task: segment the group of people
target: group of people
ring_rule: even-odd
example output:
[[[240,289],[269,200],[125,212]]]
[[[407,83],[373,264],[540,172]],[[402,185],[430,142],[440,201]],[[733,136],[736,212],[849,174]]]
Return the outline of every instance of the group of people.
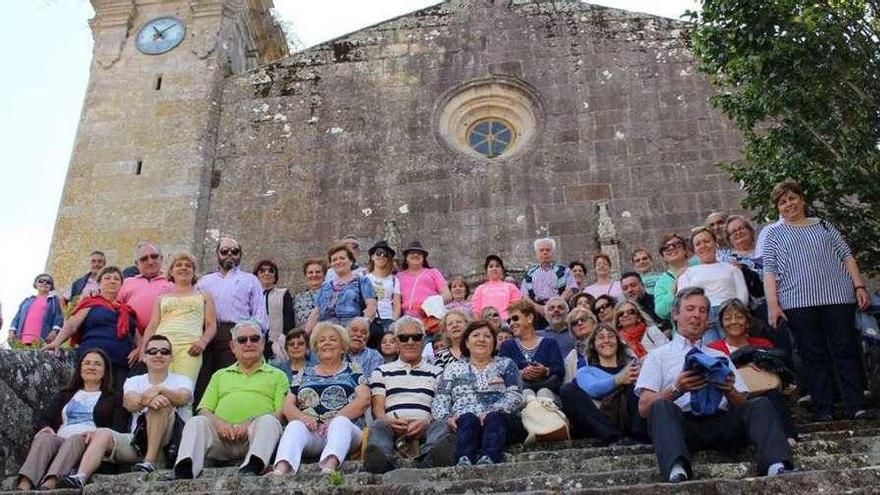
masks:
[[[670,232],[657,245],[666,269],[658,272],[648,248],[634,249],[631,269],[614,278],[610,256],[601,252],[592,257],[593,284],[584,262],[558,263],[552,237],[534,241],[536,263],[524,271],[519,285],[506,271],[503,258],[491,254],[484,261],[485,280],[472,289],[463,277],[447,277],[428,263],[429,251],[418,241],[405,246],[400,255],[385,240],[370,246],[366,265],[360,265],[360,241],[350,236],[301,266],[307,287],[297,294],[278,286],[279,266],[271,260],[259,260],[251,273],[240,268],[244,249],[237,240],[224,236],[216,245],[217,270],[199,278],[195,258],[186,252],[172,256],[163,274],[164,257],[158,245],[144,241],[135,246],[135,266],[124,271],[106,265],[102,252],[91,253],[90,270],[59,297],[50,274],[35,277],[36,295],[23,301],[11,326],[10,339],[51,351],[70,341],[79,357],[70,383],[51,400],[19,477],[19,488],[83,486],[104,461],[127,463],[144,472],[153,472],[163,456],[177,478],[198,477],[208,459],[239,462],[242,475],[286,475],[297,472],[304,458],[315,458],[323,471],[332,472],[351,456],[362,456],[365,470],[379,474],[398,467],[402,458],[424,467],[502,463],[507,445],[564,438],[595,438],[604,444],[653,443],[663,478],[676,483],[692,478],[691,452],[703,449],[755,446],[760,474],[778,475],[792,468],[791,445],[798,439],[790,415],[790,379],[767,383],[767,369],[750,382],[760,362],[738,370],[731,360],[746,350],[778,348],[788,366],[795,351],[802,361],[799,387],[810,396],[816,421],[830,421],[836,385],[852,419],[875,419],[864,400],[865,383],[854,327],[856,311],[867,308],[869,296],[856,261],[839,232],[828,222],[806,216],[806,197],[796,181],[778,183],[772,198],[781,219],[758,232],[746,217],[713,214],[687,237]]]

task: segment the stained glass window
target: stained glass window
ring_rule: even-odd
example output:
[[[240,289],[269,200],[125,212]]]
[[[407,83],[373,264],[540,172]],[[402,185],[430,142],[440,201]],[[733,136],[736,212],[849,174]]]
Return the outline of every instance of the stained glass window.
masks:
[[[503,121],[495,119],[484,119],[472,125],[468,133],[468,143],[471,148],[477,152],[488,158],[494,158],[499,156],[505,152],[514,140],[514,132],[511,126]]]

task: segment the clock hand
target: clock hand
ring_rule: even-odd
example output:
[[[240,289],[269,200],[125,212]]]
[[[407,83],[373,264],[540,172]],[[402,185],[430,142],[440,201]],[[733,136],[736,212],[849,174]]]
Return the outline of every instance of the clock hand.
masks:
[[[166,28],[161,30],[160,33],[162,36],[168,30],[176,26],[177,25],[173,23],[167,27]]]
[[[156,34],[154,35],[154,39],[159,38],[164,38],[163,33],[163,31],[160,31],[155,25],[153,26],[152,27]]]

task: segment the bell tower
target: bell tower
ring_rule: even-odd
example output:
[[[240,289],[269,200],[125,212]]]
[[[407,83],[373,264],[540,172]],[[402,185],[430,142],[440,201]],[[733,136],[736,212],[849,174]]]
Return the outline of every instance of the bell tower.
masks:
[[[96,15],[90,21],[94,42],[89,83],[84,101],[47,264],[58,280],[67,283],[87,268],[84,261],[93,249],[105,250],[109,263],[126,266],[132,263],[132,248],[137,241],[149,238],[170,251],[186,250],[199,257],[203,241],[211,188],[216,136],[221,104],[220,94],[227,76],[288,55],[285,36],[271,14],[272,0],[90,0]]]

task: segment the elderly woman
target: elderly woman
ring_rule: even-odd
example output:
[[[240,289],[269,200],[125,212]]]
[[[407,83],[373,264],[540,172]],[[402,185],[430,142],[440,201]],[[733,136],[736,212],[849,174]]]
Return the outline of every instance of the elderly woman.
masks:
[[[586,364],[578,369],[574,382],[563,387],[561,393],[564,412],[571,422],[572,435],[576,437],[596,437],[606,444],[619,442],[626,435],[644,443],[648,441],[646,420],[638,414],[638,398],[634,392],[634,386],[640,370],[639,362],[630,358],[617,332],[609,326],[601,324],[588,339],[586,345]]]
[[[496,333],[500,331],[504,328],[508,328],[505,321],[501,317],[501,313],[499,309],[494,306],[485,306],[479,314],[480,319],[485,320]],[[505,311],[506,313],[506,306]]]
[[[383,336],[380,342],[380,346],[379,351],[383,358],[385,363],[396,361],[398,357],[399,347],[397,339],[392,332],[386,332]]]
[[[266,259],[258,262],[255,266],[253,273],[259,280],[263,291],[269,322],[268,346],[266,346],[267,358],[283,359],[286,355],[285,348],[285,334],[295,326],[295,319],[293,299],[287,288],[277,287],[279,276],[279,269],[277,264],[271,260]]]
[[[589,310],[579,307],[575,307],[568,315],[567,319],[570,331],[576,343],[575,348],[566,355],[564,359],[564,363],[565,373],[563,383],[570,383],[573,379],[578,368],[585,365],[584,357],[586,356],[586,342],[588,338],[593,332],[598,323],[594,314]]]
[[[495,334],[485,321],[476,321],[468,325],[462,335],[462,352],[464,359],[450,364],[444,371],[440,379],[432,406],[432,417],[441,420],[446,420],[452,430],[456,431],[458,439],[457,453],[458,465],[503,463],[503,449],[507,440],[509,427],[519,419],[511,416],[523,407],[523,399],[516,365],[508,358],[494,356],[496,347]]]
[[[401,316],[401,303],[400,282],[393,272],[395,252],[383,239],[368,249],[369,259],[366,278],[372,283],[377,302],[377,316],[371,323],[368,345],[374,348],[378,347],[380,341],[385,333],[389,330],[391,323]]]
[[[25,345],[32,345],[53,340],[62,327],[63,321],[63,314],[59,298],[54,292],[54,280],[50,274],[42,273],[35,277],[33,285],[37,293],[24,299],[20,305],[9,327],[9,342],[17,341]]]
[[[533,305],[526,300],[520,300],[508,306],[509,322],[515,338],[504,343],[498,355],[511,359],[520,371],[524,387],[537,392],[545,388],[553,392],[557,393],[564,377],[564,367],[560,350],[557,342],[553,339],[539,336],[534,325],[537,316]]]
[[[295,294],[293,300],[294,315],[296,328],[304,328],[312,311],[315,306],[315,298],[324,280],[327,270],[325,262],[320,259],[309,259],[302,264],[302,271],[306,284],[306,290]]]
[[[755,257],[756,237],[755,230],[750,221],[742,215],[731,215],[727,220],[725,234],[729,244],[730,248],[719,251],[718,260],[721,262],[729,262],[745,266],[754,271],[761,276],[763,275],[763,264],[761,258]]]
[[[593,312],[601,323],[613,325],[614,313],[614,307],[617,303],[615,298],[606,294],[596,298],[592,308]]]
[[[352,451],[360,448],[362,433],[362,417],[370,402],[370,394],[366,378],[357,365],[343,359],[349,344],[348,333],[340,326],[325,321],[316,325],[310,336],[310,348],[317,356],[318,362],[314,366],[308,365],[291,382],[290,390],[283,408],[283,414],[289,422],[279,442],[273,474],[297,473],[303,453],[310,456],[320,455],[319,464],[323,472],[334,472]]]
[[[723,336],[718,323],[718,309],[721,303],[731,298],[736,298],[747,305],[749,301],[749,294],[742,271],[728,263],[722,263],[717,260],[717,245],[715,235],[712,230],[707,227],[696,227],[692,233],[691,240],[696,256],[700,259],[700,264],[683,269],[677,279],[676,291],[691,287],[702,287],[710,301],[710,327],[704,336],[706,342],[720,340]]]
[[[471,304],[474,315],[481,315],[482,319],[487,319],[482,313],[486,307],[503,308],[495,310],[503,320],[508,317],[506,309],[509,305],[522,297],[520,290],[515,284],[504,281],[505,271],[503,260],[498,255],[488,255],[483,265],[486,275],[486,281],[475,289]]]
[[[169,371],[186,376],[196,383],[202,363],[202,354],[216,334],[216,314],[212,296],[207,292],[198,292],[194,287],[197,280],[195,272],[196,262],[194,257],[186,253],[179,253],[172,258],[168,272],[168,279],[175,285],[172,290],[156,299],[151,315],[150,321],[141,340],[141,355],[143,355],[143,348],[153,335],[162,335],[168,338],[173,348],[186,350],[175,353]]]
[[[422,308],[422,304],[428,297],[440,295],[445,303],[451,302],[452,297],[446,281],[441,272],[428,264],[428,251],[422,247],[420,242],[414,240],[402,253],[404,258],[402,264],[402,271],[397,274],[401,285],[401,301],[403,314],[425,321],[427,317]],[[429,329],[428,333],[433,333],[437,328]]]
[[[50,490],[55,488],[59,477],[64,477],[77,465],[93,432],[101,426],[125,433],[129,428],[129,418],[122,406],[122,390],[114,391],[110,359],[104,351],[92,348],[84,351],[78,359],[69,384],[54,396],[37,423],[37,431],[25,461],[20,470],[17,487],[21,490],[30,490],[36,487]]]
[[[823,220],[806,216],[806,198],[800,186],[791,179],[776,185],[772,192],[772,200],[783,221],[769,230],[763,252],[765,293],[767,298],[769,322],[774,328],[783,320],[787,320],[804,361],[806,387],[812,399],[816,419],[823,421],[832,420],[833,382],[836,373],[848,414],[855,419],[875,418],[875,414],[867,410],[863,394],[864,384],[854,326],[856,308],[867,309],[870,299],[856,261],[844,239],[836,228]]]
[[[375,349],[367,346],[369,335],[369,321],[363,317],[356,317],[349,321],[346,327],[349,338],[348,352],[346,354],[346,359],[357,364],[361,370],[364,376],[369,377],[376,368],[384,363],[384,359],[380,353]]]
[[[633,300],[624,300],[616,305],[614,309],[614,319],[612,327],[616,329],[621,339],[628,347],[629,352],[638,360],[644,359],[650,351],[669,342],[665,334],[658,328],[640,305]]]
[[[58,336],[41,349],[46,351],[58,349],[69,338],[73,344],[79,344],[79,358],[88,349],[99,348],[108,354],[112,368],[113,390],[121,393],[130,368],[138,359],[138,352],[135,346],[136,324],[135,314],[128,305],[117,300],[122,281],[122,273],[116,266],[109,266],[102,269],[97,276],[100,294],[86,297],[79,301]]]
[[[469,300],[470,294],[470,288],[464,278],[464,277],[457,275],[450,278],[447,284],[452,300],[446,304],[446,309],[460,309],[468,313],[471,313],[471,304]]]
[[[441,324],[447,344],[446,348],[436,355],[434,364],[444,369],[451,363],[463,359],[461,347],[461,337],[465,329],[471,320],[467,313],[460,310],[450,310],[444,317]]]
[[[271,364],[285,373],[290,381],[304,369],[309,359],[307,336],[303,330],[294,329],[286,334],[285,342],[286,358],[282,360],[275,360]]]
[[[305,328],[306,333],[310,333],[315,324],[320,321],[327,321],[344,326],[355,317],[362,316],[371,322],[376,315],[376,301],[372,283],[364,276],[360,276],[352,271],[352,267],[355,261],[354,253],[343,243],[329,248],[328,253],[328,260],[335,274],[332,280],[325,281],[321,286],[315,299],[316,307],[312,310]]]
[[[623,297],[622,289],[619,281],[615,281],[611,279],[611,270],[612,266],[610,257],[607,254],[599,252],[594,255],[592,261],[594,271],[596,275],[596,282],[586,287],[583,291],[592,295],[597,298],[602,295],[609,295],[617,299]]]
[[[755,322],[752,318],[747,307],[737,299],[730,299],[721,304],[719,311],[719,319],[721,326],[725,333],[725,339],[709,343],[707,346],[729,355],[739,349],[748,346],[762,348],[773,348],[773,343],[766,339],[750,336],[750,332]],[[797,437],[788,403],[787,397],[779,390],[772,390],[763,394],[771,401],[790,442],[794,442]]]

